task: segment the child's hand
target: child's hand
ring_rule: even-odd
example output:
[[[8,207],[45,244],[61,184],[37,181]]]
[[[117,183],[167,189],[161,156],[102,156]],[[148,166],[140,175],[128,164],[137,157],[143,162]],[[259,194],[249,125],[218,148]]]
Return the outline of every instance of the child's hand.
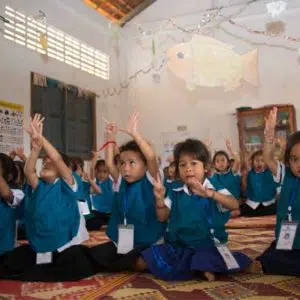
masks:
[[[106,124],[106,130],[105,135],[106,141],[116,141],[116,138],[118,129],[116,124],[114,123],[109,122],[107,123]]]
[[[84,172],[82,172],[82,178],[87,181],[90,181],[91,179],[88,173]]]
[[[274,133],[276,125],[277,115],[277,107],[273,107],[273,108],[269,113],[268,117],[265,117],[265,134],[267,138],[274,138]]]
[[[126,129],[120,129],[120,131],[122,131],[128,134],[134,138],[134,137],[138,132],[137,128],[138,128],[139,117],[139,113],[138,112],[134,112],[130,117],[128,122],[127,127]]]
[[[211,189],[208,189],[203,186],[199,180],[192,178],[189,183],[191,189],[193,193],[198,195],[202,197],[209,198],[213,198],[215,191]]]
[[[212,140],[208,137],[204,139],[203,142],[209,151],[213,150],[212,149]]]
[[[16,150],[15,149],[11,151],[10,151],[8,156],[12,159],[14,160],[17,154],[16,155]]]
[[[24,150],[22,147],[17,147],[15,150],[16,155],[20,158],[23,159],[25,157]]]
[[[30,123],[30,127],[27,129],[25,129],[30,136],[31,136],[32,148],[36,150],[40,150],[42,147],[42,140],[43,124],[44,118],[42,118],[40,114],[35,114],[33,119],[31,119]]]
[[[153,180],[154,194],[157,202],[163,202],[165,197],[165,194],[166,190],[163,184],[162,184],[159,172],[157,174],[157,178]]]
[[[232,143],[230,139],[226,139],[225,142],[227,149],[229,153],[233,153]]]
[[[285,149],[287,142],[287,141],[286,137],[282,136],[277,136],[275,142],[276,140],[276,144],[280,146],[279,147],[282,149]]]
[[[24,154],[24,149],[22,147],[18,147],[15,149],[16,155],[19,155],[17,156],[22,157]]]
[[[100,151],[93,151],[91,152],[92,154],[92,160],[97,160],[101,158],[100,153]]]

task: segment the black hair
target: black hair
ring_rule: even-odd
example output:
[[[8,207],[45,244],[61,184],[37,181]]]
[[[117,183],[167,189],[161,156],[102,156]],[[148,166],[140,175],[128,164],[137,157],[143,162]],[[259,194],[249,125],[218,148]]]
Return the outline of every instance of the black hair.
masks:
[[[135,152],[139,154],[143,162],[147,165],[147,161],[146,158],[142,152],[140,148],[134,139],[124,144],[120,147],[120,153],[127,151],[131,151]]]
[[[18,172],[15,164],[12,158],[11,158],[7,155],[3,153],[0,153],[0,163],[4,180],[8,183],[7,184],[11,187],[15,186],[15,182],[17,178]]]
[[[71,157],[71,161],[70,165],[72,170],[72,172],[76,172],[79,166],[83,171],[84,167],[84,162],[82,158],[80,157],[73,157],[72,159]]]
[[[230,158],[227,152],[222,150],[217,151],[215,154],[214,154],[212,162],[213,162],[214,165],[217,157],[218,156],[225,156],[227,160],[228,163],[230,163]]]
[[[175,166],[176,168],[176,164],[175,161],[171,161],[173,162],[170,162],[169,167],[174,167]]]
[[[102,166],[106,166],[105,160],[101,159],[97,161],[95,167],[96,170],[97,168]]]
[[[21,183],[20,181],[17,183],[19,184],[21,188],[22,187],[25,181],[25,177],[24,170],[25,163],[22,161],[14,161],[15,167],[16,165],[17,173],[17,178],[19,175]]]
[[[204,143],[199,140],[195,139],[187,139],[183,142],[181,142],[175,145],[174,152],[174,159],[176,166],[176,172],[178,175],[178,169],[180,156],[184,154],[191,154],[195,156],[195,158],[203,163],[204,167],[208,166],[210,162],[210,155],[209,151]]]
[[[262,151],[261,149],[256,151],[252,154],[251,159],[252,164],[254,160],[257,156],[263,156],[263,149]]]
[[[300,131],[298,131],[289,136],[289,137],[287,141],[286,150],[285,149],[284,160],[285,164],[289,165],[290,158],[290,154],[292,149],[296,144],[300,143]]]

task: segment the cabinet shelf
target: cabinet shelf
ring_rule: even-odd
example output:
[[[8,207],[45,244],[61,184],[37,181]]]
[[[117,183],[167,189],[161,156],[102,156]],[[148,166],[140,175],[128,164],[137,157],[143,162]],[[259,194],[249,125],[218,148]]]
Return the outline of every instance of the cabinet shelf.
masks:
[[[257,148],[261,146],[264,132],[264,124],[262,124],[264,117],[268,116],[269,113],[273,106],[264,107],[253,109],[249,109],[245,111],[236,111],[238,131],[239,135],[239,139],[240,151],[242,159],[245,157],[245,149],[253,148]],[[283,131],[284,135],[288,135],[296,131],[296,118],[295,109],[293,105],[288,104],[286,105],[277,105],[278,109],[278,118],[276,128],[277,132]],[[252,140],[253,138],[253,142],[249,142]]]

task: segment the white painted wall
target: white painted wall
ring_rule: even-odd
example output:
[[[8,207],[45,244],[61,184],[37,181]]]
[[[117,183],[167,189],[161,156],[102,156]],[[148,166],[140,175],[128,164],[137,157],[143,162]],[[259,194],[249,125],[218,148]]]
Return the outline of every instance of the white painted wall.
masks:
[[[223,138],[231,137],[235,147],[238,147],[238,136],[236,124],[236,118],[233,114],[237,107],[244,106],[259,107],[265,105],[291,103],[295,105],[297,113],[298,128],[300,128],[300,64],[297,51],[289,51],[282,48],[268,47],[260,43],[280,44],[297,49],[299,43],[289,42],[283,39],[271,38],[250,34],[243,30],[224,23],[223,26],[235,35],[241,36],[244,40],[233,37],[218,29],[214,30],[214,37],[220,40],[233,45],[238,53],[243,54],[255,48],[259,48],[259,67],[260,85],[257,89],[247,86],[234,92],[226,93],[221,89],[198,88],[193,93],[187,90],[183,81],[178,79],[165,68],[160,73],[161,83],[153,83],[152,74],[140,76],[131,87],[128,93],[127,110],[130,111],[137,106],[141,113],[141,128],[146,137],[150,139],[158,148],[159,153],[162,149],[162,143],[161,132],[176,131],[178,125],[186,125],[192,137],[204,138],[211,137],[215,148],[224,148]],[[138,24],[142,24],[145,28],[152,29],[158,28],[163,17],[172,17],[171,12],[175,10],[180,15],[176,20],[179,24],[188,25],[197,25],[202,17],[199,13],[182,16],[186,11],[187,1],[173,7],[170,0],[158,0],[156,3],[135,19],[127,27],[127,48],[128,74],[133,73],[141,67],[149,65],[152,59],[151,46],[151,37],[139,35],[136,29]],[[272,19],[266,15],[265,0],[248,8],[242,15],[239,22],[253,29],[265,30],[265,24]],[[183,39],[187,41],[192,37],[175,30],[170,30],[155,36],[157,54],[159,58],[167,49]],[[300,18],[300,1],[288,1],[289,11],[284,14],[282,19],[286,24],[286,34],[299,37]],[[194,2],[194,12],[200,7]],[[246,40],[259,44],[254,46]],[[151,22],[151,15],[153,20],[161,20],[158,22]],[[181,15],[178,10],[178,6],[182,8]],[[188,8],[193,11],[189,5]]]
[[[119,70],[117,60],[112,45],[112,35],[107,21],[80,1],[63,0],[64,2],[57,0],[47,0],[43,1],[35,0],[28,1],[20,0],[5,0],[0,2],[0,13],[3,14],[5,5],[8,5],[31,16],[37,15],[40,9],[46,14],[48,23],[65,32],[110,55],[110,62],[111,68],[109,81],[104,80],[50,58],[46,60],[36,52],[7,40],[0,36],[0,49],[1,54],[0,59],[0,99],[25,105],[25,126],[27,125],[30,111],[30,72],[33,71],[50,77],[94,92],[101,95],[101,91],[105,88],[119,85]],[[103,143],[103,128],[101,120],[102,114],[109,118],[119,119],[120,115],[120,111],[119,107],[122,96],[110,97],[106,100],[103,96],[97,99],[97,142],[98,146]],[[29,139],[25,134],[25,151],[29,153]],[[3,27],[2,22],[0,26]]]
[[[243,37],[242,41],[217,29],[214,33],[215,38],[234,45],[237,52],[243,54],[258,46],[259,58],[260,87],[256,89],[249,87],[225,94],[222,89],[212,89],[198,88],[193,92],[186,91],[184,82],[178,79],[164,67],[159,73],[161,77],[160,83],[154,83],[152,79],[153,72],[143,75],[132,81],[129,89],[122,92],[120,96],[97,99],[97,136],[98,146],[103,142],[103,125],[100,120],[102,114],[124,126],[131,111],[136,107],[141,113],[141,129],[145,136],[156,145],[158,152],[162,151],[162,132],[176,131],[177,125],[186,125],[191,136],[200,138],[211,137],[215,148],[224,148],[222,137],[232,137],[235,147],[238,143],[236,124],[234,113],[236,107],[243,106],[255,107],[275,103],[293,103],[297,108],[298,129],[300,122],[300,102],[298,98],[300,91],[300,68],[296,52],[270,47],[249,44],[246,40],[258,43],[275,43],[296,48],[300,45],[296,43],[290,43],[281,39],[274,39],[248,34],[243,30],[224,24],[230,32]],[[197,25],[201,18],[200,10],[210,7],[210,1],[191,1],[174,4],[174,0],[158,0],[131,22],[123,29],[120,44],[121,54],[118,61],[114,51],[112,34],[107,21],[80,1],[66,0],[25,1],[19,0],[5,0],[0,2],[0,12],[4,12],[4,5],[7,4],[28,14],[36,15],[41,8],[46,14],[48,23],[111,55],[111,80],[105,81],[69,66],[51,59],[46,62],[36,53],[24,47],[15,44],[0,37],[1,56],[0,61],[0,98],[25,105],[25,113],[28,118],[30,109],[30,72],[35,71],[80,87],[88,89],[100,94],[105,87],[118,87],[120,81],[142,67],[148,67],[152,60],[151,47],[151,38],[141,36],[136,29],[139,23],[147,28],[156,29],[164,18],[179,16],[174,20],[183,25]],[[260,1],[256,6],[252,6],[244,12],[240,21],[252,28],[263,30],[270,19],[265,13],[265,1]],[[192,37],[173,30],[156,36],[157,57],[161,57],[167,49],[182,40],[187,41]],[[300,0],[291,0],[288,5],[292,9],[282,18],[286,23],[286,34],[299,36]],[[29,140],[25,138],[25,150],[29,151]],[[225,4],[225,0],[217,0],[218,4]],[[127,139],[124,135],[120,135],[121,140]]]

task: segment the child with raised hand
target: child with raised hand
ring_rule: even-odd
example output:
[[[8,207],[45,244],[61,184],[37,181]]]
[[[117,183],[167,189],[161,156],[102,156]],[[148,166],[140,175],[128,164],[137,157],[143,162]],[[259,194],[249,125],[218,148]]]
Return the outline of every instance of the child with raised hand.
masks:
[[[16,224],[17,218],[15,206],[18,206],[24,197],[24,193],[20,189],[16,183],[17,175],[17,171],[13,161],[10,157],[3,153],[0,153],[0,263],[4,257],[4,255],[14,249],[16,240]]]
[[[265,121],[264,159],[271,171],[277,182],[282,185],[281,190],[280,197],[277,203],[277,214],[275,234],[276,238],[269,247],[258,259],[262,266],[264,273],[271,274],[300,276],[300,235],[298,230],[300,217],[300,130],[289,136],[286,147],[284,159],[284,164],[277,161],[274,156],[274,147],[275,131],[277,115],[277,108],[273,107]]]
[[[114,198],[114,193],[112,187],[113,180],[111,176],[109,176],[109,171],[107,166],[105,160],[99,159],[99,154],[97,151],[93,156],[91,164],[91,187],[93,192],[92,196],[92,200],[93,210],[94,214],[100,218],[103,224],[107,224],[111,211]]]
[[[171,161],[168,168],[168,177],[164,179],[164,185],[167,191],[172,189],[177,188],[183,185],[181,181],[177,178],[176,173],[176,166],[174,161]]]
[[[251,167],[245,175],[244,173],[243,185],[245,189],[246,198],[246,202],[240,206],[241,216],[251,217],[271,215],[276,214],[276,201],[277,189],[279,185],[274,179],[271,170],[265,162],[263,152],[262,150],[258,150],[251,154],[250,163]]]
[[[233,151],[232,144],[230,140],[226,138],[226,145],[229,155],[224,151],[218,151],[214,154],[213,159],[213,164],[215,171],[213,175],[209,178],[213,182],[218,181],[222,185],[238,200],[240,200],[241,194],[241,187],[240,164],[240,158],[239,154]],[[233,162],[231,166],[230,157],[233,158]]]
[[[88,248],[79,244],[86,239],[86,231],[83,218],[79,212],[77,201],[78,197],[78,186],[68,165],[68,160],[66,156],[59,153],[42,134],[43,128],[43,119],[40,114],[35,114],[27,131],[31,138],[32,149],[25,166],[25,173],[28,183],[32,189],[32,195],[26,198],[24,218],[29,245],[20,246],[13,251],[5,258],[0,276],[3,277],[28,281],[63,281],[80,279],[93,274],[93,269],[88,258]],[[46,152],[39,178],[36,173],[36,163],[42,148]]]
[[[168,220],[168,226],[165,236],[165,244],[153,246],[142,252],[142,256],[139,260],[139,266],[149,270],[158,277],[167,280],[184,280],[191,279],[197,272],[201,272],[209,280],[214,280],[214,273],[225,273],[241,271],[250,265],[251,261],[247,256],[237,252],[231,253],[226,246],[228,236],[225,230],[224,214],[227,209],[234,210],[238,208],[238,202],[227,190],[222,187],[213,186],[210,181],[206,178],[207,168],[209,164],[210,156],[206,146],[199,140],[189,139],[176,145],[174,152],[176,167],[180,178],[184,184],[182,188],[172,189],[165,198],[165,190],[158,176],[154,188],[154,193],[156,197],[156,209],[159,220],[163,222]]]
[[[87,215],[87,229],[90,231],[99,230],[102,226],[107,224],[109,219],[113,203],[114,197],[114,193],[112,187],[113,184],[112,179],[109,175],[108,169],[106,165],[105,160],[99,159],[100,155],[100,151],[95,151],[97,152],[92,152],[92,158],[90,168],[90,173],[89,182],[91,195],[90,198],[90,203],[91,215]]]
[[[106,140],[107,146],[105,152],[105,160],[110,174],[114,180],[114,191],[116,192],[111,214],[106,233],[111,240],[110,242],[91,248],[91,253],[97,263],[98,271],[116,271],[133,270],[137,268],[136,264],[141,251],[153,244],[160,242],[165,230],[166,224],[158,221],[156,216],[155,199],[153,192],[153,177],[159,171],[156,156],[151,146],[141,135],[138,130],[138,113],[134,113],[130,118],[126,129],[119,129],[129,135],[132,139],[120,147],[120,160],[119,167],[115,164],[114,157],[114,151],[118,129],[115,123],[107,123],[106,128]]]

